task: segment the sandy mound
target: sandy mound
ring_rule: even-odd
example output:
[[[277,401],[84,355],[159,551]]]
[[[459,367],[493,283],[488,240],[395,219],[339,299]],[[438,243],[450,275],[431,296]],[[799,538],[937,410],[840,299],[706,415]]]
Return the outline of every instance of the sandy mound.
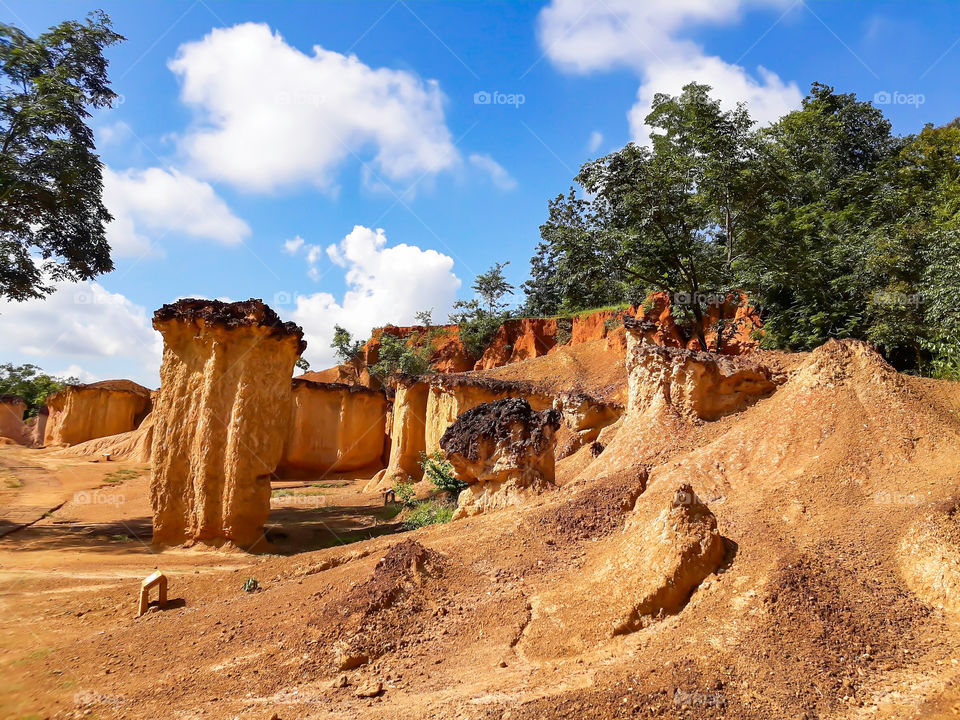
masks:
[[[918,597],[931,606],[955,612],[960,611],[960,505],[954,503],[937,509],[911,527],[901,545],[903,556],[903,574],[909,586]],[[907,502],[920,500],[906,497]]]
[[[599,641],[635,631],[667,615],[676,613],[685,605],[692,591],[719,566],[725,555],[724,543],[717,529],[716,518],[700,500],[689,485],[680,485],[663,509],[654,499],[641,496],[637,511],[629,518],[625,530],[592,551],[586,565],[597,569],[584,581],[580,573],[560,579],[556,588],[532,599],[532,619],[521,643],[521,650],[528,658],[575,654],[596,645]]]

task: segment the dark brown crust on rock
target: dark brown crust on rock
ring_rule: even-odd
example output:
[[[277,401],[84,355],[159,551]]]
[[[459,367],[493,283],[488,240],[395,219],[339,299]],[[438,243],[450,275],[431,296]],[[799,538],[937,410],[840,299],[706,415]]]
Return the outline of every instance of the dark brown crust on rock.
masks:
[[[18,402],[26,404],[26,401],[21,397],[15,394],[11,393],[4,393],[0,395],[0,403],[11,403]]]
[[[337,390],[360,394],[384,394],[383,390],[379,390],[360,385],[332,382],[331,383],[314,381],[299,377],[292,379],[292,388],[296,389],[298,387],[305,386],[311,389],[326,390]]]
[[[153,328],[159,329],[158,325],[168,321],[177,320],[187,322],[201,321],[209,325],[219,325],[229,329],[244,327],[261,327],[271,329],[269,335],[276,337],[296,337],[299,341],[301,355],[306,347],[302,328],[292,322],[283,322],[276,313],[260,299],[250,299],[246,301],[227,303],[216,300],[192,299],[180,299],[172,304],[165,304],[155,311],[153,319]]]
[[[423,378],[434,387],[445,388],[452,388],[462,386],[481,388],[494,393],[509,393],[514,392],[529,395],[543,395],[545,394],[530,383],[495,379],[474,375],[458,373],[454,374],[441,374],[433,375]]]
[[[548,427],[555,431],[559,429],[562,416],[557,410],[534,411],[524,398],[507,398],[502,400],[482,404],[461,414],[440,439],[439,444],[447,455],[458,454],[471,461],[479,460],[480,443],[493,440],[497,444],[515,441],[510,430],[519,422],[525,430],[525,438],[522,442],[523,447],[532,446],[536,453],[542,452],[553,436],[543,433]]]

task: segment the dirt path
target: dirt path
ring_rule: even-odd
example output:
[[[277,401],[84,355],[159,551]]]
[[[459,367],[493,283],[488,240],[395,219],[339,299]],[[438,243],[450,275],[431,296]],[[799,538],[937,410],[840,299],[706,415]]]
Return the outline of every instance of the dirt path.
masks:
[[[0,456],[0,475],[5,481],[7,490],[16,492],[11,501],[5,502],[0,509],[0,538],[33,524],[48,514],[63,506],[68,499],[65,489],[57,477],[47,470],[19,454]]]

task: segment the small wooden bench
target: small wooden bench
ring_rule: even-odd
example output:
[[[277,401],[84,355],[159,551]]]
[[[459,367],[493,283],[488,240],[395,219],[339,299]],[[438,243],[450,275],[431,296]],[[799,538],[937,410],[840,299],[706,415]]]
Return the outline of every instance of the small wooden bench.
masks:
[[[149,604],[149,596],[151,588],[155,586],[158,588],[158,603],[160,607],[164,606],[167,602],[168,579],[160,571],[156,571],[142,581],[139,598],[139,604],[137,617],[144,615],[147,611]]]

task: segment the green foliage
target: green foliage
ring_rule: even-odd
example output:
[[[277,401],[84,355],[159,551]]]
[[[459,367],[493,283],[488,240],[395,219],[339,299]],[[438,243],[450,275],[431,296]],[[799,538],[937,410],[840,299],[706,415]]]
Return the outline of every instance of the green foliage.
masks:
[[[489,345],[500,326],[510,317],[505,296],[514,294],[514,287],[506,281],[503,270],[509,263],[494,263],[488,271],[477,276],[472,287],[478,297],[474,299],[457,301],[454,305],[454,312],[449,315],[450,322],[458,325],[460,330],[460,338],[464,345],[474,357],[480,357]]]
[[[452,519],[454,508],[451,504],[434,501],[426,501],[417,504],[403,523],[404,530],[413,530],[430,525],[447,523]]]
[[[370,374],[381,379],[395,373],[421,375],[431,372],[430,361],[435,349],[434,330],[423,332],[415,332],[400,336],[385,332],[381,333],[378,362],[370,367]]]
[[[929,126],[916,136],[896,137],[879,108],[815,82],[801,107],[767,128],[754,128],[744,107],[723,112],[704,85],[688,84],[679,96],[657,95],[645,123],[652,128],[650,147],[630,146],[584,165],[576,178],[588,200],[573,190],[551,201],[526,290],[525,312],[543,315],[617,301],[638,304],[654,289],[670,292],[677,321],[703,342],[705,307],[735,289],[744,289],[763,317],[765,346],[807,351],[831,338],[853,337],[874,341],[897,368],[951,377],[956,371],[960,338],[960,124],[955,121],[939,129]]]
[[[467,484],[456,478],[453,472],[453,465],[446,459],[441,451],[437,450],[430,454],[420,453],[420,465],[424,471],[425,476],[438,490],[451,493],[455,498],[461,491],[466,488]]]
[[[412,507],[415,503],[415,493],[414,486],[411,481],[397,483],[393,488],[397,498],[401,504],[408,507]]]
[[[62,389],[69,384],[79,384],[79,379],[72,377],[61,379],[52,377],[42,372],[40,368],[31,364],[16,366],[10,363],[0,364],[0,394],[10,393],[20,396],[27,404],[26,417],[32,417],[45,402],[49,395]]]
[[[295,363],[295,367],[300,370],[305,372],[310,370],[310,364],[305,358],[299,357]]]
[[[556,340],[558,345],[567,345],[572,338],[572,331],[573,321],[569,318],[559,318],[557,322]]]
[[[15,26],[0,24],[0,255],[5,259],[0,268],[0,296],[19,301],[49,295],[55,281],[88,279],[113,269],[105,227],[112,218],[102,201],[102,165],[95,149],[93,132],[87,124],[91,108],[107,108],[118,97],[110,87],[104,50],[125,39],[112,30],[109,16],[100,11],[89,14],[85,22],[65,21],[33,39]]]
[[[336,357],[341,364],[348,364],[352,362],[360,355],[364,348],[364,342],[359,340],[354,341],[350,332],[338,325],[335,325],[333,339],[331,345],[335,352]]]

